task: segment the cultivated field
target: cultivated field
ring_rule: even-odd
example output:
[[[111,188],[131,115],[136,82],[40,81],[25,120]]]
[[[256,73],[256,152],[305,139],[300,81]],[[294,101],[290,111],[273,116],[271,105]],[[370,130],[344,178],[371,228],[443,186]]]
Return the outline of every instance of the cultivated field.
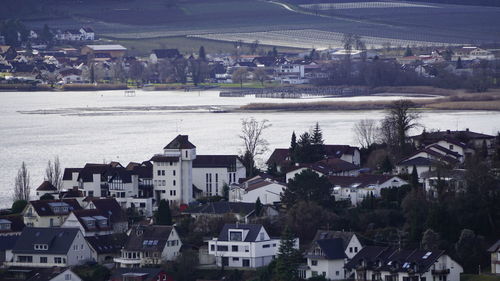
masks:
[[[416,7],[423,8],[437,8],[437,6],[419,4],[403,2],[348,2],[344,3],[326,3],[306,4],[302,4],[298,6],[308,9],[330,10],[349,9],[363,9],[386,8],[418,8]]]

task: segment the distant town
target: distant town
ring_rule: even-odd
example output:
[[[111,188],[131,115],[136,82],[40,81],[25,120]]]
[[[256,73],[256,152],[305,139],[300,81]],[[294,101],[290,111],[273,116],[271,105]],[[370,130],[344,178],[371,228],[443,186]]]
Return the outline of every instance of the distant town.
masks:
[[[392,46],[388,44],[382,48],[369,48],[362,37],[347,33],[342,39],[343,48],[304,50],[300,52],[281,52],[279,47],[266,46],[269,51],[264,52],[258,40],[251,43],[234,42],[234,51],[227,53],[213,53],[200,46],[198,53],[182,53],[176,48],[160,48],[150,50],[149,56],[139,57],[129,56],[127,48],[99,38],[92,27],[84,26],[66,30],[54,29],[46,25],[38,29],[28,29],[20,22],[7,21],[3,25],[0,41],[0,90],[77,90],[142,88],[152,90],[161,90],[191,87],[208,88],[214,87],[237,88],[262,88],[292,86],[307,84],[315,87],[332,86],[343,88],[334,92],[347,95],[365,94],[375,87],[388,86],[431,86],[449,89],[466,89],[473,92],[483,92],[498,86],[499,77],[497,65],[499,51],[494,46],[456,45],[437,47],[409,46]],[[353,87],[363,87],[362,91],[358,89],[353,92]]]

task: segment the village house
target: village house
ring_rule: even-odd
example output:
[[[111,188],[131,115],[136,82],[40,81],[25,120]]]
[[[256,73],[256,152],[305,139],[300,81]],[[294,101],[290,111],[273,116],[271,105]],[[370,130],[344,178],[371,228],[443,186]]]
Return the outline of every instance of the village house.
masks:
[[[323,145],[325,153],[325,158],[338,158],[342,160],[346,161],[355,165],[360,165],[360,153],[359,148],[347,145]],[[289,148],[276,148],[266,162],[267,166],[276,165],[276,166],[278,172],[283,172],[287,170],[292,164],[290,152]]]
[[[442,131],[428,132],[424,131],[419,135],[417,135],[410,137],[416,147],[419,148],[429,145],[434,144],[438,144],[443,146],[448,149],[459,153],[465,156],[467,151],[458,150],[453,146],[457,143],[462,143],[457,147],[463,147],[465,145],[473,149],[480,149],[485,142],[487,148],[491,148],[495,142],[495,136],[475,132],[471,131],[467,128],[466,130],[460,130],[454,131],[450,130]],[[448,142],[448,144],[444,142]]]
[[[91,250],[92,256],[92,260],[101,264],[110,263],[114,263],[114,258],[117,258],[121,256],[121,250],[123,246],[127,242],[127,237],[126,233],[121,233],[115,234],[93,236],[89,236],[85,237],[86,240]]]
[[[500,240],[499,240],[493,244],[488,250],[491,256],[491,273],[496,275],[500,275]]]
[[[0,237],[3,236],[15,236],[20,235],[25,226],[23,216],[18,214],[9,214],[11,215],[6,215],[0,216]]]
[[[149,57],[149,62],[155,64],[161,61],[166,60],[173,60],[178,58],[183,55],[181,55],[178,49],[153,49],[152,52]]]
[[[175,259],[179,253],[182,245],[182,242],[174,226],[154,225],[148,225],[146,226],[140,225],[132,227],[127,241],[121,251],[121,257],[114,258],[114,262],[121,268],[144,267],[155,265],[159,265],[166,261],[171,261]]]
[[[128,220],[125,212],[114,198],[89,198],[87,203],[84,208],[88,210],[98,210],[101,214],[103,216],[107,218],[109,224],[112,228],[113,233],[124,233],[129,229],[128,224]]]
[[[255,203],[258,198],[259,198],[262,204],[272,204],[281,201],[281,195],[287,187],[286,184],[264,176],[259,175],[254,177],[253,177],[238,185],[234,184],[230,186],[229,195],[229,201],[234,202],[238,202]]]
[[[348,278],[353,278],[357,281],[376,280],[405,280],[418,281],[441,280],[460,281],[460,275],[463,271],[463,267],[442,251],[431,251],[415,249],[413,250],[399,250],[395,248],[372,246],[366,246],[347,263],[345,267],[347,271]]]
[[[218,237],[208,241],[209,250],[209,254],[215,256],[217,266],[221,267],[238,268],[256,268],[268,265],[273,260],[276,258],[280,244],[280,239],[270,237],[264,227],[259,224],[225,224]],[[299,241],[296,239],[295,249],[299,249]]]
[[[60,200],[43,200],[29,201],[22,213],[25,225],[31,227],[51,227],[60,226],[73,210],[77,210],[81,209],[80,203],[74,199],[62,199]]]
[[[234,216],[236,220],[240,220],[247,221],[250,216],[254,215],[255,211],[255,202],[250,203],[240,202],[217,201],[213,202],[209,202],[202,204],[191,206],[187,209],[181,213],[188,214],[194,218],[205,217],[209,217],[213,218],[222,217],[228,215]]]
[[[286,182],[288,183],[289,180],[292,179],[298,174],[306,170],[311,170],[315,172],[321,176],[350,176],[354,177],[359,175],[360,167],[356,165],[338,158],[329,158],[310,164],[299,164],[295,166],[290,168],[286,173]]]
[[[73,228],[78,228],[82,233],[85,237],[90,236],[94,236],[112,234],[113,232],[113,228],[111,224],[107,215],[100,211],[96,209],[81,209],[72,211],[60,227]]]
[[[397,176],[387,175],[377,175],[363,174],[356,177],[336,176],[329,176],[328,178],[333,186],[333,194],[336,201],[349,200],[352,206],[356,206],[362,202],[362,201],[370,196],[377,198],[381,196],[381,190],[385,188],[400,187],[409,183]]]
[[[443,147],[439,145],[435,144],[428,147],[426,147],[417,151],[410,156],[402,160],[396,164],[396,168],[399,173],[404,174],[412,174],[414,166],[420,179],[422,179],[425,172],[430,172],[435,170],[438,166],[442,166],[455,167],[463,160],[461,155]]]
[[[95,57],[100,54],[103,54],[108,55],[112,58],[119,58],[124,56],[127,49],[124,47],[120,45],[85,45],[81,50],[81,54],[84,55],[90,55]]]
[[[26,227],[23,231],[16,243],[12,251],[13,255],[12,261],[5,263],[9,266],[30,267],[36,267],[41,268],[58,266],[59,267],[66,267],[84,263],[92,258],[90,249],[80,230],[75,228],[45,227]]]
[[[55,199],[58,195],[58,191],[57,188],[53,186],[51,182],[47,181],[44,181],[36,190],[36,195],[38,198],[39,199],[45,195],[47,194],[54,197]]]
[[[83,281],[80,277],[69,268],[54,267],[54,268],[37,269],[36,272],[33,272],[32,277],[25,279],[25,281],[65,281],[69,280],[74,281]]]
[[[223,196],[224,186],[230,187],[228,186],[234,183],[238,183],[240,179],[246,178],[246,169],[241,160],[237,155],[196,155],[196,159],[194,159],[192,166],[193,185],[197,188],[202,190],[202,196]]]
[[[451,170],[445,169],[441,169],[439,172],[435,170],[434,171],[424,172],[422,175],[424,189],[430,198],[438,198],[439,194],[438,186],[441,184],[445,185],[447,191],[460,192],[466,192],[466,169],[455,169]]]
[[[316,233],[311,245],[305,254],[307,261],[307,267],[299,269],[299,274],[305,279],[318,276],[323,276],[329,280],[344,280],[346,277],[344,266],[348,260],[354,257],[363,247],[357,237],[353,232],[318,230]]]

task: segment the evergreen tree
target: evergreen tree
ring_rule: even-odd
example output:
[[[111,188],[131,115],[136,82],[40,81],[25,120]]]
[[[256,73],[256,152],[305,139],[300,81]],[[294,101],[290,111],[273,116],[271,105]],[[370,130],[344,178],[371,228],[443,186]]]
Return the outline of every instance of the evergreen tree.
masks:
[[[457,60],[456,67],[456,69],[462,69],[463,67],[463,65],[461,57],[460,56]]]
[[[380,169],[383,173],[391,173],[393,169],[393,166],[388,155],[387,154],[381,164]]]
[[[53,37],[54,36],[49,27],[47,24],[45,24],[42,30],[41,35],[41,39],[46,42],[48,43],[52,41]]]
[[[312,150],[311,161],[314,162],[318,161],[323,159],[325,154],[324,143],[322,131],[320,127],[319,128],[319,123],[316,123],[312,133],[311,140]]]
[[[421,247],[422,249],[430,251],[439,249],[439,244],[440,238],[439,234],[435,232],[431,229],[427,229],[424,233],[422,238]]]
[[[262,212],[263,205],[260,200],[260,197],[258,197],[255,203],[255,215],[258,217],[260,217]]]
[[[413,53],[409,45],[407,45],[404,55],[406,57],[413,56]]]
[[[306,132],[301,135],[300,134],[299,142],[298,140],[295,156],[295,161],[298,163],[311,163],[312,156],[311,158],[311,156],[313,151],[312,150],[311,138],[310,133]]]
[[[229,186],[225,183],[224,182],[223,189],[223,197],[225,200],[229,200]]]
[[[287,190],[286,188],[281,197],[281,202],[289,208],[296,204],[299,200],[308,201],[313,201],[324,207],[332,207],[334,204],[334,198],[330,193],[331,184],[327,177],[318,175],[317,173],[309,169],[307,169],[296,175],[293,179],[289,180]]]
[[[274,281],[293,281],[298,280],[297,267],[300,262],[300,254],[298,250],[294,248],[295,243],[295,239],[293,235],[288,226],[287,226],[282,234],[280,241],[280,245],[273,278]]]
[[[254,176],[258,171],[255,166],[253,155],[247,150],[243,156],[240,158],[242,158],[242,162],[246,169],[246,177],[249,178]]]
[[[267,172],[269,175],[276,176],[278,175],[277,166],[277,165],[274,161],[273,163],[269,164],[267,170]]]
[[[156,223],[160,225],[171,225],[172,223],[171,211],[167,202],[165,199],[162,199],[159,204],[157,213],[156,214]]]
[[[206,55],[204,46],[201,46],[199,49],[199,51],[198,58],[204,61],[206,60]]]
[[[292,163],[294,163],[296,162],[297,144],[296,135],[294,130],[291,137],[291,142],[289,150],[290,151],[290,155]]]
[[[417,169],[415,165],[413,165],[413,169],[411,175],[411,184],[413,188],[417,188],[419,185],[419,179]]]
[[[481,157],[482,155],[483,159],[486,159],[488,156],[488,150],[486,140],[483,140],[481,150]]]

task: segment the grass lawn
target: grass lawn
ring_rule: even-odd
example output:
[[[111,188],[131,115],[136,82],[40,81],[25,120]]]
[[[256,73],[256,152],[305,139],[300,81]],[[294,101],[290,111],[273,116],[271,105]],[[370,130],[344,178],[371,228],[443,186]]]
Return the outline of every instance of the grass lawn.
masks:
[[[128,48],[128,55],[137,56],[149,56],[149,55],[153,49],[169,48],[177,48],[182,53],[187,55],[192,54],[197,54],[199,50],[200,46],[204,46],[206,53],[212,54],[215,53],[231,53],[235,50],[233,43],[228,42],[180,36],[178,37],[169,37],[145,39],[134,40],[130,39],[117,39],[107,38],[113,43],[120,44]],[[261,45],[257,52],[261,54],[265,54],[273,48],[272,46],[267,46]],[[278,51],[289,52],[304,51],[302,49],[278,47]],[[249,44],[242,44],[245,51],[249,49]]]

